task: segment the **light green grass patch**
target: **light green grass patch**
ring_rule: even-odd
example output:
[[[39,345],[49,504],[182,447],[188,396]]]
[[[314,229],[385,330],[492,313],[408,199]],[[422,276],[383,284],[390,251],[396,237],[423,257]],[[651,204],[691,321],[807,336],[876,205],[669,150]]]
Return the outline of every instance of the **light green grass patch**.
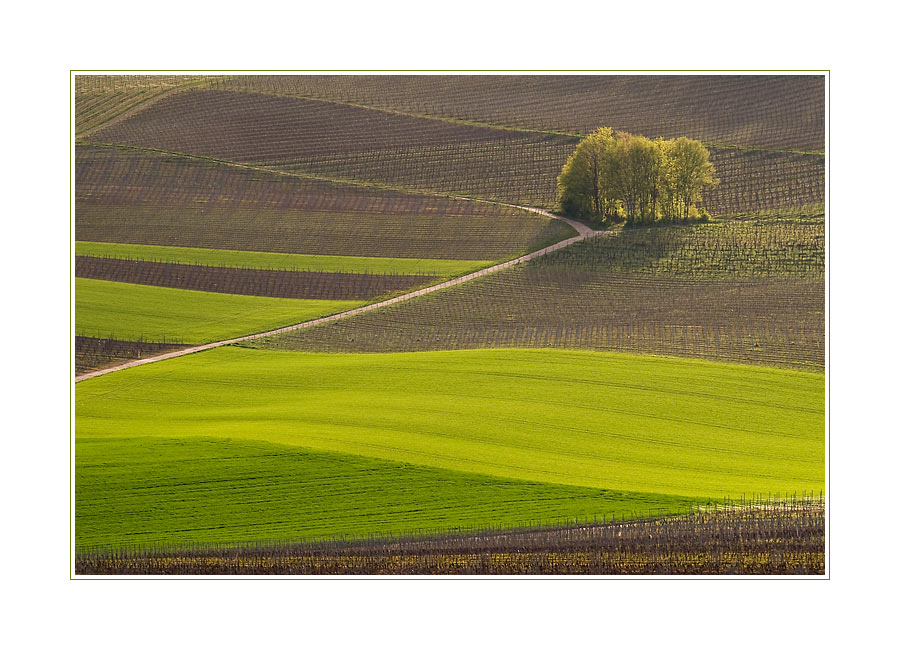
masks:
[[[718,497],[822,489],[824,485],[824,379],[820,374],[709,362],[580,351],[542,350],[490,350],[380,354],[314,354],[221,348],[209,352],[124,371],[82,382],[76,385],[76,435],[83,439],[139,436],[218,437],[269,442],[504,478],[624,491],[703,497]]]
[[[171,438],[81,439],[76,440],[76,544],[80,547],[117,547],[141,544],[181,545],[308,538],[313,536],[391,534],[423,529],[430,530],[553,522],[568,518],[617,517],[657,510],[671,513],[683,511],[698,500],[520,481],[385,461],[360,456],[315,452],[293,446],[211,438]]]
[[[80,256],[109,257],[160,262],[259,269],[329,272],[413,275],[429,275],[447,277],[459,275],[491,265],[492,261],[421,259],[403,258],[294,254],[163,246],[76,241],[75,254]]]
[[[189,343],[202,343],[270,330],[363,305],[365,301],[304,300],[235,295],[75,278],[75,334],[130,340],[170,341]]]

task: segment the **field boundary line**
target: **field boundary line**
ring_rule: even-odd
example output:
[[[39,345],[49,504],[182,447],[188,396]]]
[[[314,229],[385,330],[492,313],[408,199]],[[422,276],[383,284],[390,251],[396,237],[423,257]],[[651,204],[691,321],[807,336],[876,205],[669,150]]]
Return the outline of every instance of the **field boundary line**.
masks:
[[[417,298],[438,291],[462,284],[512,267],[564,248],[589,238],[602,235],[609,235],[612,231],[597,231],[580,222],[537,208],[464,197],[452,197],[468,200],[502,205],[521,209],[565,222],[577,231],[577,235],[512,259],[433,285],[374,303],[342,312],[267,331],[189,347],[155,356],[130,361],[75,377],[75,383],[121,370],[233,344],[325,324]]]

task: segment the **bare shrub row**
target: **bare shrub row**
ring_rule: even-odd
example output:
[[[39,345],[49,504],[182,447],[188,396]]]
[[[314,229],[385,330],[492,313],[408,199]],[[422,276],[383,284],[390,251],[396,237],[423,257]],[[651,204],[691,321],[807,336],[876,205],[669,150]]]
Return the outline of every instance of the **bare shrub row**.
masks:
[[[784,501],[732,502],[669,517],[579,523],[524,529],[502,529],[397,537],[268,544],[262,543],[222,547],[197,545],[189,549],[126,549],[86,551],[76,554],[77,574],[264,575],[363,575],[396,574],[555,575],[573,574],[592,575],[773,575],[777,574],[820,575],[825,573],[825,507],[822,498],[802,497]]]

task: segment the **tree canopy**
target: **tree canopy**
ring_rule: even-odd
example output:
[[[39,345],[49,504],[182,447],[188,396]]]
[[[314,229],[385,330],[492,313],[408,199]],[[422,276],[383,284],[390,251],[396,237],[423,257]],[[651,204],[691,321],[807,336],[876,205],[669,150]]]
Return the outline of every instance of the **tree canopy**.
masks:
[[[601,127],[591,133],[580,142],[565,164],[558,178],[559,205],[565,214],[605,222],[625,220],[628,225],[641,225],[661,221],[684,221],[709,217],[702,205],[702,190],[718,183],[708,151],[701,142],[682,137],[673,140],[651,139],[622,132],[614,132],[608,127]]]

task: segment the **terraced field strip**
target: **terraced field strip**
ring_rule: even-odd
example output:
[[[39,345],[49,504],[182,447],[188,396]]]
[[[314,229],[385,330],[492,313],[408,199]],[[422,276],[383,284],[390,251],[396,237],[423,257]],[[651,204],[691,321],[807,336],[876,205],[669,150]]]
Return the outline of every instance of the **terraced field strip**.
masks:
[[[515,266],[561,249],[590,237],[604,234],[576,221],[563,217],[559,217],[543,210],[521,206],[514,206],[553,218],[559,219],[576,229],[578,235],[511,260],[424,288],[385,300],[339,313],[256,334],[248,335],[196,346],[168,353],[155,357],[130,361],[124,364],[102,369],[76,377],[76,382],[110,373],[115,371],[181,356],[253,339],[281,334],[296,330],[325,324],[417,298],[438,291],[459,285]]]
[[[213,341],[249,331],[270,329],[274,326],[296,322],[349,309],[365,302],[357,300],[308,300],[224,294],[82,278],[74,278],[76,335],[134,341],[141,339],[155,342],[198,343]]]
[[[120,76],[98,75],[75,75],[75,88],[76,138],[86,137],[101,127],[110,126],[123,120],[174,93],[203,84],[207,77],[202,75],[124,75]]]
[[[210,86],[222,91],[270,93],[274,95],[331,100],[425,117],[444,117],[488,125],[582,134],[604,125],[650,137],[676,137],[682,135],[713,143],[811,151],[824,151],[825,115],[825,87],[823,75],[514,75],[249,75],[211,81]]]
[[[174,98],[112,128],[98,132],[93,140],[102,143],[170,150],[315,178],[331,178],[432,193],[460,195],[546,207],[557,204],[557,174],[580,138],[574,136],[437,120],[432,116],[413,116],[350,105],[260,93],[197,91]],[[708,191],[704,203],[718,216],[741,211],[794,208],[807,203],[824,204],[824,155],[727,147],[712,150],[712,161],[723,184]],[[209,114],[224,116],[218,121],[210,121]],[[171,128],[182,121],[192,127]]]
[[[99,242],[75,241],[75,256],[84,256],[186,264],[229,267],[247,269],[327,272],[443,276],[453,276],[493,264],[491,260],[452,260],[438,259],[296,254],[170,246],[164,246]]]
[[[572,232],[563,222],[490,202],[474,202],[432,193],[374,187],[371,183],[342,179],[323,180],[294,173],[266,170],[233,162],[165,152],[92,146],[76,148],[76,238],[87,241],[323,255],[459,260],[501,260],[557,242]]]
[[[783,500],[736,501],[673,516],[658,511],[644,517],[566,521],[555,525],[512,527],[502,525],[483,530],[450,530],[360,539],[313,539],[308,541],[226,546],[216,544],[186,545],[168,544],[154,548],[140,547],[84,550],[76,555],[76,572],[81,574],[258,575],[442,575],[578,574],[587,575],[802,575],[825,574],[825,507],[823,499],[800,494]]]
[[[227,347],[78,384],[75,392],[76,532],[84,542],[171,541],[239,541],[320,534],[367,534],[408,529],[509,522],[534,509],[537,517],[598,515],[686,505],[688,501],[780,492],[818,492],[824,485],[824,377],[820,374],[689,360],[562,350],[490,350],[393,354],[308,354]]]
[[[412,275],[292,271],[240,268],[76,256],[75,261],[75,276],[81,278],[87,278],[153,286],[228,294],[281,298],[331,300],[368,300],[420,287],[438,279],[434,276]]]
[[[595,237],[534,261],[450,290],[322,327],[293,331],[274,337],[257,339],[247,345],[268,349],[316,352],[391,352],[509,347],[561,347],[703,358],[734,362],[767,364],[823,371],[825,363],[825,271],[824,224],[764,224],[726,222],[620,231],[615,237]]]

